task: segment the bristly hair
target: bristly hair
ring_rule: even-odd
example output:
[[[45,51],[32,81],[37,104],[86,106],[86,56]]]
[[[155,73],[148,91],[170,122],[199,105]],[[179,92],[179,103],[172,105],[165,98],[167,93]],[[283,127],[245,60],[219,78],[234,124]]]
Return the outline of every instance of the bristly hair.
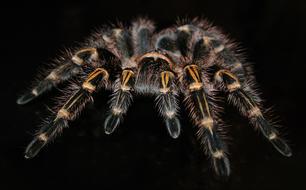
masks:
[[[233,40],[219,28],[214,26],[204,18],[199,17],[192,19],[184,18],[180,19],[171,27],[156,32],[155,23],[147,18],[141,17],[134,20],[130,26],[120,22],[106,25],[97,30],[86,40],[75,47],[65,51],[62,56],[52,62],[51,69],[45,69],[42,75],[28,91],[17,100],[17,104],[25,104],[63,83],[62,95],[53,101],[57,102],[49,116],[35,135],[33,140],[26,149],[25,158],[31,158],[37,155],[39,151],[65,129],[70,121],[75,120],[86,106],[93,101],[93,93],[97,93],[104,89],[112,92],[108,105],[109,107],[104,124],[104,130],[107,135],[114,132],[122,122],[132,103],[134,95],[154,95],[158,113],[164,121],[167,131],[172,138],[178,138],[181,132],[181,125],[179,119],[180,108],[185,106],[188,110],[191,121],[197,131],[195,135],[205,154],[210,160],[215,173],[221,176],[229,177],[231,169],[228,155],[226,125],[222,118],[223,107],[221,101],[225,101],[236,107],[239,112],[248,119],[251,125],[256,129],[284,156],[291,156],[291,149],[281,135],[277,128],[277,124],[270,119],[270,115],[264,107],[256,82],[252,67],[248,62],[239,44]],[[179,102],[179,95],[185,96],[184,103]]]

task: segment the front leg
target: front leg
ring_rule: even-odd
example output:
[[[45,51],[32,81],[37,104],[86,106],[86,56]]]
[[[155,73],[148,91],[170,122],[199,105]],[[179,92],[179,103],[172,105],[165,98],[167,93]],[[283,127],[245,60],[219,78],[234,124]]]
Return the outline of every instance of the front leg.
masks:
[[[176,138],[180,135],[181,127],[179,120],[177,117],[178,108],[177,95],[175,91],[174,90],[176,86],[175,87],[174,81],[175,77],[173,73],[170,71],[162,71],[160,74],[160,86],[159,93],[156,99],[156,105],[157,103],[159,113],[163,116],[168,132],[172,138]]]
[[[104,124],[104,129],[106,134],[110,134],[114,132],[114,131],[119,125],[123,118],[123,116],[127,111],[132,101],[132,96],[131,92],[133,89],[135,82],[135,75],[133,70],[131,69],[124,69],[121,74],[120,79],[116,81],[115,89],[112,95],[112,97],[110,101],[110,110]]]
[[[213,113],[212,108],[215,108],[209,99],[208,94],[205,90],[206,84],[202,80],[201,73],[197,65],[192,64],[185,66],[184,71],[184,77],[183,82],[185,86],[186,94],[186,102],[190,112],[191,117],[194,123],[198,128],[197,136],[202,146],[204,146],[206,155],[207,155],[211,158],[214,169],[217,174],[223,176],[230,176],[230,164],[226,154],[227,149],[226,145],[219,136],[217,131],[219,126]]]

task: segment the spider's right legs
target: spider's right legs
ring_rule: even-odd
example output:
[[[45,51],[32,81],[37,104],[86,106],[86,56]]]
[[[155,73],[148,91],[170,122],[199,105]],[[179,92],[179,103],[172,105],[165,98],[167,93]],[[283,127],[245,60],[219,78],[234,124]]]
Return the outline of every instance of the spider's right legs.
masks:
[[[198,138],[203,146],[206,148],[206,154],[211,157],[214,169],[217,174],[223,176],[229,176],[230,172],[230,164],[226,154],[226,146],[221,139],[217,133],[217,128],[218,126],[216,122],[210,107],[212,105],[207,98],[207,94],[204,90],[204,84],[201,79],[201,72],[197,65],[187,65],[184,69],[184,83],[185,81],[187,86],[187,90],[186,103],[189,108],[191,117],[198,128]]]
[[[215,75],[216,81],[222,89],[228,92],[228,98],[230,102],[234,105],[239,108],[240,112],[247,117],[248,117],[252,125],[260,129],[262,133],[273,145],[281,154],[288,157],[292,155],[291,149],[283,139],[279,135],[279,133],[275,127],[274,127],[267,121],[259,107],[261,106],[257,100],[258,98],[254,92],[249,88],[248,88],[246,84],[242,84],[237,77],[237,76],[228,70],[219,70]]]
[[[86,103],[92,99],[91,94],[99,88],[103,82],[108,79],[108,72],[102,68],[98,68],[89,74],[87,78],[77,90],[73,92],[70,98],[66,102],[58,111],[55,117],[52,121],[45,124],[38,132],[32,141],[27,147],[25,153],[25,158],[32,158],[37,155],[39,151],[59,133],[65,128],[68,127],[68,120],[74,120],[80,112],[85,106]]]
[[[231,46],[226,45],[226,41],[218,39],[212,36],[208,36],[204,34],[202,39],[198,41],[198,45],[194,52],[194,56],[196,52],[200,52],[199,55],[203,54],[206,52],[212,52],[214,59],[219,70],[215,74],[215,82],[217,82],[217,86],[228,93],[228,98],[229,102],[236,106],[239,110],[244,116],[248,117],[252,125],[260,129],[262,133],[273,145],[279,152],[285,156],[291,156],[291,149],[283,139],[279,137],[279,134],[276,128],[271,125],[265,118],[263,113],[259,107],[262,107],[261,103],[260,98],[257,94],[252,88],[250,84],[253,83],[253,78],[249,77],[248,74],[249,70],[242,65],[241,61],[237,55],[232,51]]]
[[[86,48],[77,52],[71,59],[72,60],[67,60],[64,64],[59,66],[51,71],[47,77],[46,77],[28,92],[23,95],[17,100],[17,104],[21,104],[19,105],[25,104],[31,101],[45,92],[49,90],[60,83],[67,80],[81,72],[82,70],[81,66],[86,62],[90,62],[98,59],[98,54],[95,48]]]

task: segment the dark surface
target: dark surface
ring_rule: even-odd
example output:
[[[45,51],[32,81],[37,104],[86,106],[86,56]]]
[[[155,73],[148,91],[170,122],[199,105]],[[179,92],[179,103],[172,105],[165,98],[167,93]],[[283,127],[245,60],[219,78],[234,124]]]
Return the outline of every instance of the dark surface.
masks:
[[[6,189],[34,187],[41,189],[65,187],[73,189],[77,187],[104,189],[132,188],[153,189],[277,189],[306,189],[305,106],[305,64],[306,4],[304,0],[290,1],[283,0],[249,1],[242,0],[228,1],[215,1],[197,0],[180,1],[176,0],[166,1],[140,1],[111,2],[106,4],[101,1],[94,2],[36,3],[18,3],[2,6],[1,17],[2,29],[1,52],[1,87],[1,107],[2,111],[0,141],[0,189]],[[254,66],[257,79],[266,100],[266,106],[273,105],[282,123],[286,128],[286,135],[293,148],[293,157],[285,158],[278,154],[264,138],[252,130],[247,121],[229,107],[224,115],[226,121],[232,126],[228,128],[231,139],[230,143],[232,175],[228,180],[217,179],[210,169],[209,163],[203,155],[194,137],[192,128],[185,111],[181,113],[183,132],[179,139],[173,141],[168,135],[164,125],[155,110],[152,97],[137,98],[129,111],[124,123],[113,135],[107,136],[102,132],[103,117],[109,92],[95,96],[98,100],[86,110],[79,120],[72,123],[56,141],[43,150],[36,158],[27,161],[23,157],[24,149],[42,118],[46,116],[46,105],[52,105],[52,97],[58,95],[57,89],[26,106],[17,106],[14,101],[30,83],[39,67],[53,58],[65,47],[72,47],[77,41],[81,41],[95,28],[118,19],[127,22],[139,15],[146,15],[155,20],[160,27],[171,25],[177,17],[203,15],[228,33],[245,47],[249,60],[256,63]]]

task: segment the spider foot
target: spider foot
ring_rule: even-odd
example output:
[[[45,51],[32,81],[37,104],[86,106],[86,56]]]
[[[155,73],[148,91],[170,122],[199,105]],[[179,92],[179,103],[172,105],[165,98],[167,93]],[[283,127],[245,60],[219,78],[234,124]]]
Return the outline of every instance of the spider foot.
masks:
[[[46,145],[47,141],[42,140],[37,137],[35,137],[32,141],[27,147],[25,153],[25,157],[26,159],[30,159],[36,156],[42,148]]]
[[[277,130],[272,126],[269,123],[263,116],[258,116],[258,117],[253,119],[252,121],[259,124],[259,128],[263,134],[272,144],[277,151],[283,155],[287,157],[290,157],[292,154],[291,148],[289,146],[278,134],[279,134]]]
[[[27,93],[18,98],[16,102],[18,105],[22,105],[26,104],[31,101],[35,98],[36,98],[36,95],[32,93]]]
[[[168,132],[171,137],[175,139],[179,137],[181,129],[180,123],[177,117],[172,117],[174,118],[167,118],[165,121]]]
[[[26,159],[30,159],[36,156],[45,145],[59,132],[65,127],[68,127],[68,123],[67,120],[60,118],[58,119],[57,119],[50,124],[42,128],[42,129],[36,137],[35,135],[35,137],[27,147],[25,151],[25,157]]]
[[[229,160],[228,158],[224,156],[219,156],[221,157],[213,158],[212,160],[214,168],[215,171],[218,176],[227,177],[230,175],[230,165]]]
[[[287,157],[291,157],[292,156],[292,152],[291,149],[287,143],[284,143],[286,142],[282,139],[280,138],[276,138],[272,140],[271,141],[271,142],[275,148],[277,150],[283,155]]]
[[[104,125],[104,129],[106,134],[110,134],[113,133],[115,129],[119,126],[120,122],[120,115],[116,115],[112,114],[108,116],[105,121]]]

